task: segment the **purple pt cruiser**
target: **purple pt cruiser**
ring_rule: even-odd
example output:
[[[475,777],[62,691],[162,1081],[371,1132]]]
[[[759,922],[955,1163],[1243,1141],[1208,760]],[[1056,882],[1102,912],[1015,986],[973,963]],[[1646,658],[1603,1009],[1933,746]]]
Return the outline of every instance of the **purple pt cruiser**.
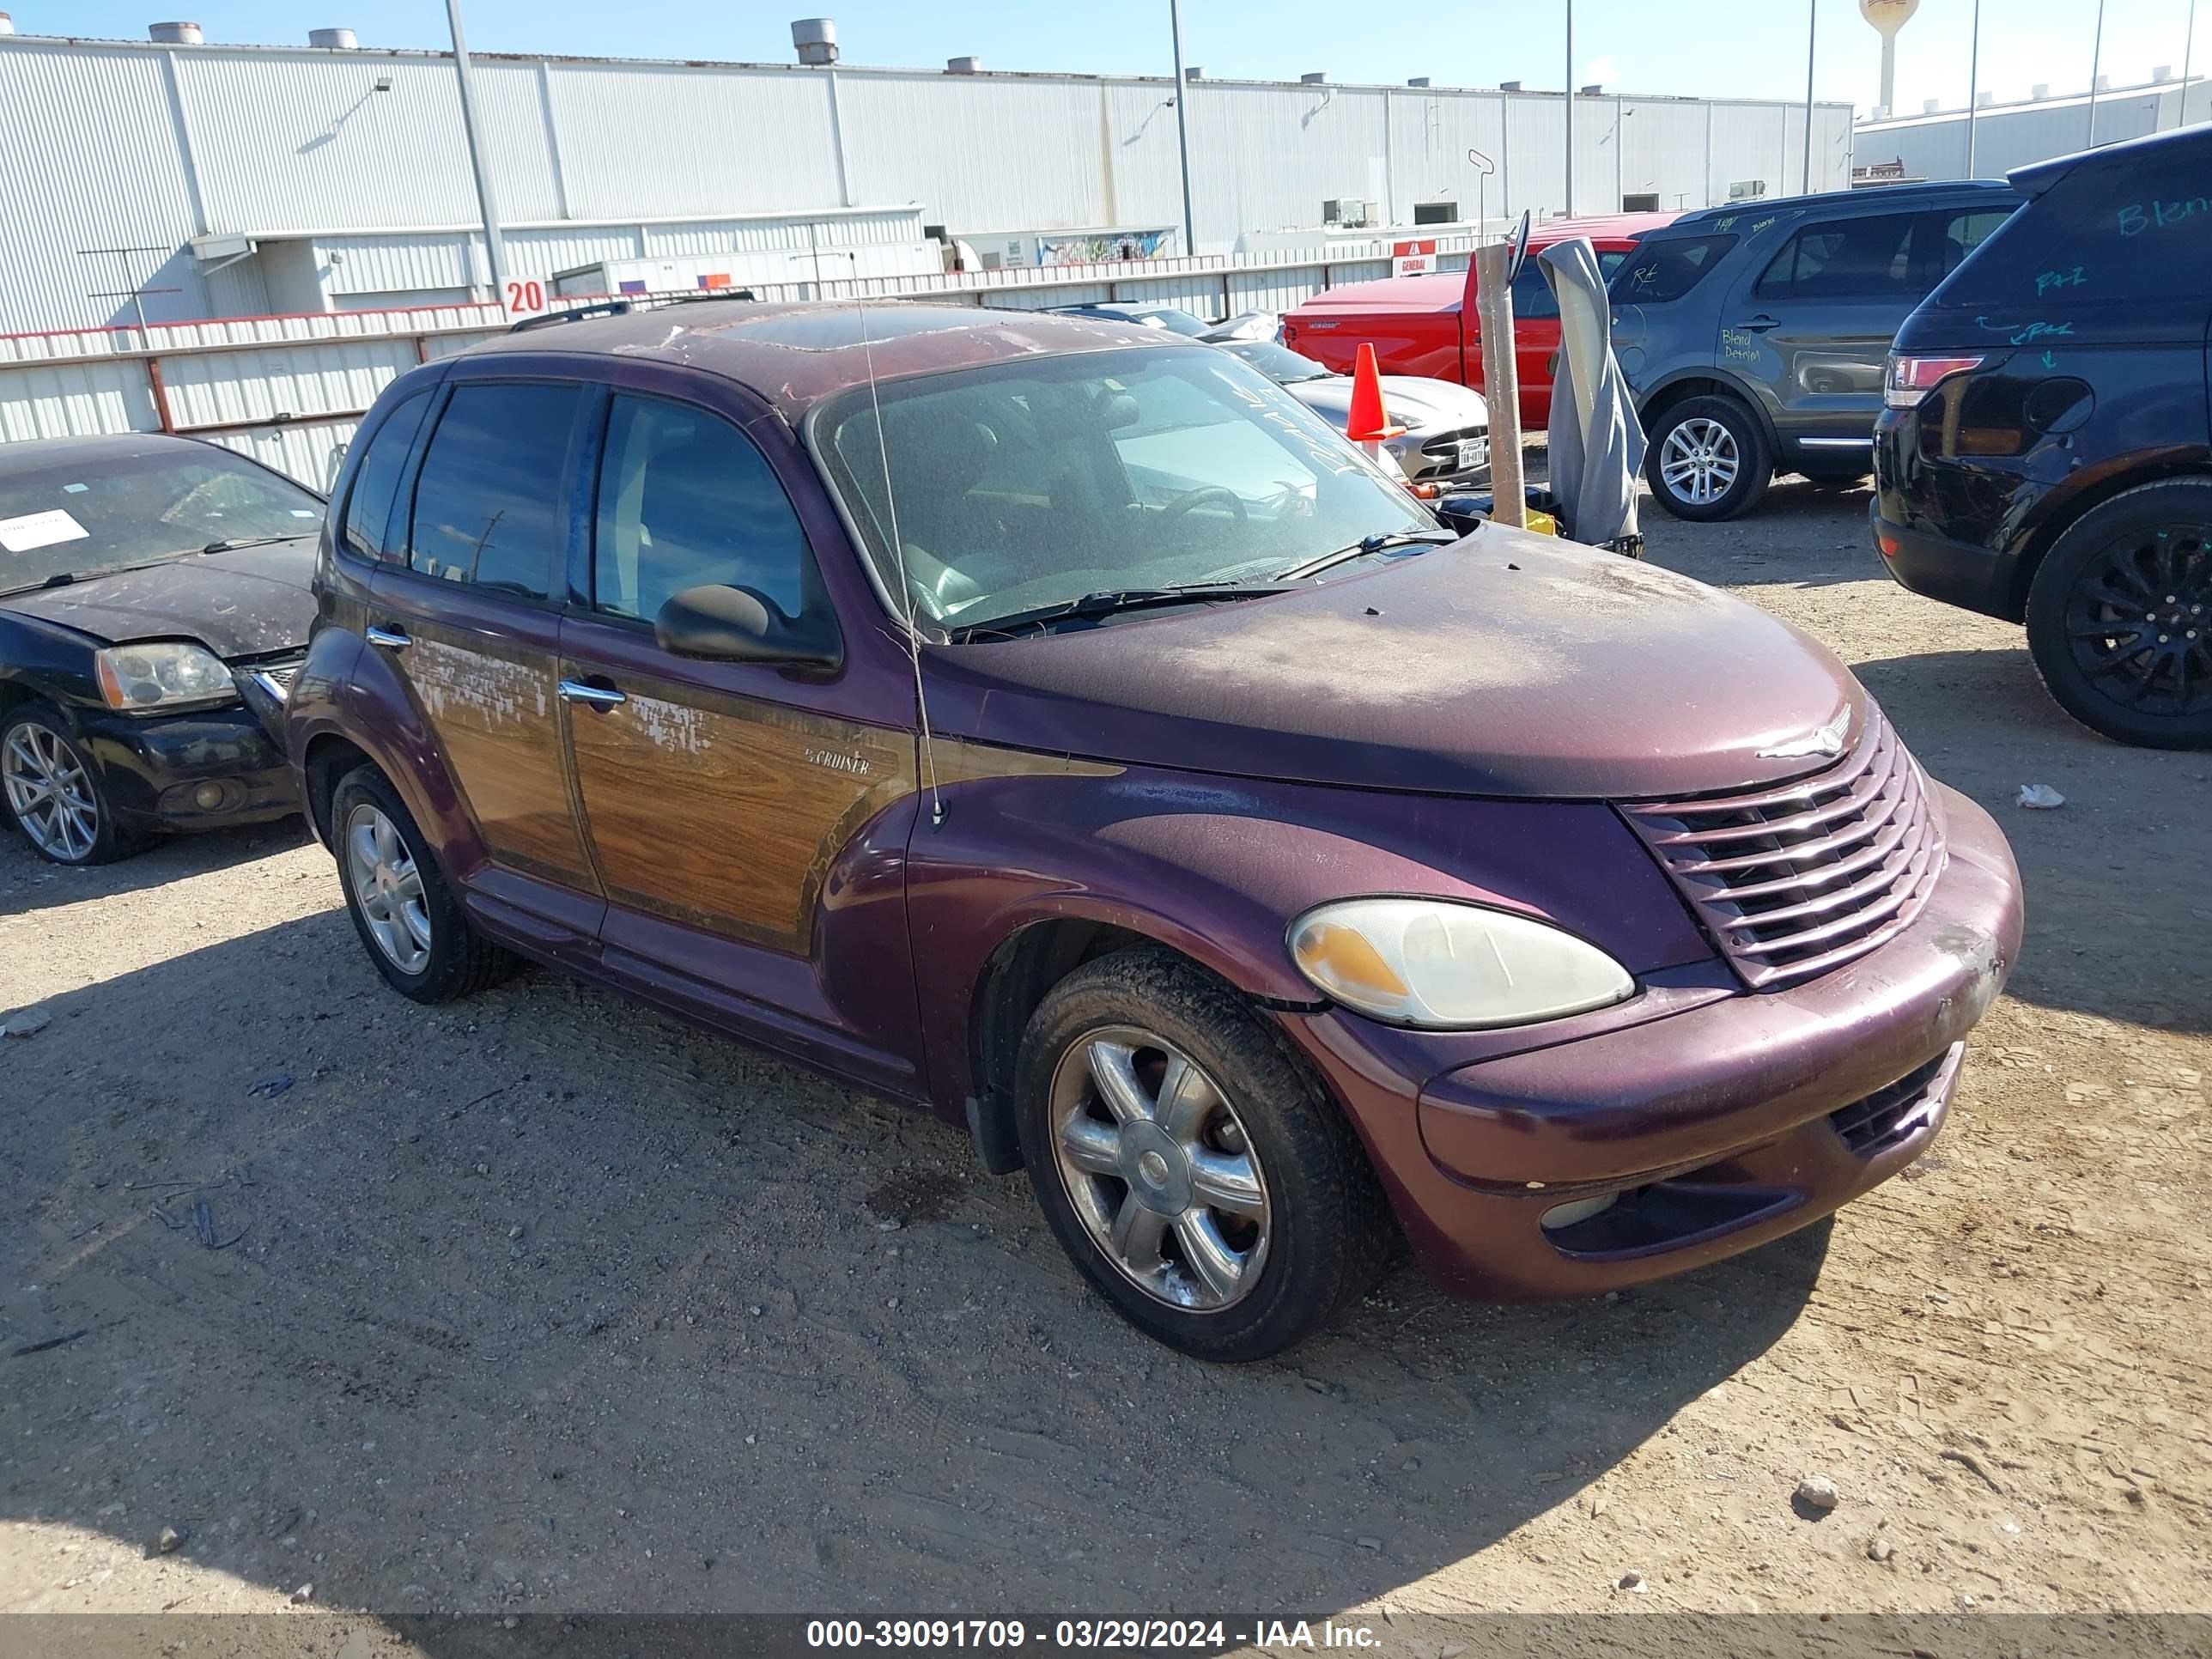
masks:
[[[1192,1355],[1245,1360],[1285,1350],[1370,1287],[1398,1237],[1442,1282],[1492,1299],[1587,1295],[1708,1263],[1805,1225],[1892,1176],[1928,1148],[1954,1095],[1966,1036],[2002,987],[2022,926],[2017,870],[1990,816],[1926,776],[1847,669],[1792,628],[1714,590],[1643,564],[1494,526],[1445,523],[1235,356],[1118,323],[915,305],[787,307],[735,301],[558,317],[399,378],[363,421],[319,550],[317,630],[288,704],[289,755],[370,961],[401,994],[429,1003],[482,989],[524,957],[577,974],[966,1127],[989,1170],[1022,1169],[1075,1267],[1131,1323]]]

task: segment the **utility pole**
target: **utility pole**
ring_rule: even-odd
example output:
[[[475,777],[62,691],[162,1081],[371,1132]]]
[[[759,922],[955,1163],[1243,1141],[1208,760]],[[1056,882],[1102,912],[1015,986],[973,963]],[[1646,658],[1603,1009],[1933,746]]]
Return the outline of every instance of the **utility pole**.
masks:
[[[2094,148],[2095,118],[2101,54],[2101,38],[2104,13],[2104,0],[2098,0],[2093,50],[2091,83],[2088,103],[2087,147]]]
[[[1808,0],[1808,70],[1802,171],[1802,192],[1808,194],[1812,193],[1810,170],[1812,160],[1814,107],[1814,76],[1817,29],[1817,0]]]
[[[1976,178],[1977,134],[1976,124],[1978,104],[1978,31],[1980,0],[1974,0],[1970,49],[1969,100],[1967,112],[1966,178]]]
[[[494,303],[504,307],[507,295],[506,262],[489,168],[476,114],[469,61],[459,0],[447,0],[447,9],[465,138],[470,154],[484,229]]]
[[[1196,257],[1186,106],[1189,82],[1185,70],[1179,19],[1179,0],[1170,0],[1170,21],[1176,83],[1175,106],[1176,118],[1183,210],[1184,252],[1186,257]]]
[[[1566,64],[1565,99],[1565,213],[1571,217],[1575,212],[1574,159],[1575,66],[1573,43],[1573,0],[1565,0],[1565,45]]]

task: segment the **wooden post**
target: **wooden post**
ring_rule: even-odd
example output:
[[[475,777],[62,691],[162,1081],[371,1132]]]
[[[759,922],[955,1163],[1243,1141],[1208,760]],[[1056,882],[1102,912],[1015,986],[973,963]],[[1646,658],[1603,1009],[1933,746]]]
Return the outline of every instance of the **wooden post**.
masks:
[[[1507,243],[1480,245],[1472,255],[1476,274],[1482,374],[1487,408],[1494,521],[1516,527],[1527,527],[1526,501],[1522,475],[1517,373],[1513,336],[1513,314],[1508,273],[1510,251]]]

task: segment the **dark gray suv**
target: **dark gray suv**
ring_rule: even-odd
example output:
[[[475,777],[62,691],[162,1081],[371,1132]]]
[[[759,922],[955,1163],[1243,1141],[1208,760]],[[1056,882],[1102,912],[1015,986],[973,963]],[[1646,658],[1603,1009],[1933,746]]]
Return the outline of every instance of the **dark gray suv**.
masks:
[[[1655,499],[1675,516],[1699,521],[1733,519],[1758,502],[1775,471],[1797,471],[1817,482],[1852,483],[1869,472],[1872,426],[1882,406],[1884,365],[1896,331],[1922,299],[2019,205],[2002,181],[1958,181],[1752,202],[1692,213],[1644,239],[1611,281],[1616,349],[1649,437],[1646,473]]]

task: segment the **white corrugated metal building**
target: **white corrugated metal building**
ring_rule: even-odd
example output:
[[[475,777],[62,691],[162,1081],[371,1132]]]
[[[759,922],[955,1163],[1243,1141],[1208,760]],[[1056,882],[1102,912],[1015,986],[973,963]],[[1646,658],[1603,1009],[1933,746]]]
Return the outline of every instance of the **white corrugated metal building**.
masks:
[[[2087,92],[2059,97],[2040,96],[2018,103],[1983,105],[1975,111],[1972,173],[1993,179],[2028,163],[2212,118],[2212,83],[2195,75],[2184,83],[2162,76],[2144,85],[2100,90],[2093,101]],[[1960,110],[1928,110],[1917,116],[1861,123],[1856,131],[1856,160],[1863,167],[1899,163],[1908,178],[1941,179],[1968,176],[1967,114]]]
[[[0,109],[8,112],[8,184],[0,205],[0,333],[151,320],[450,302],[486,283],[478,217],[450,56],[423,52],[88,40],[0,33]],[[957,237],[968,230],[1180,225],[1182,215],[1171,79],[481,55],[472,63],[511,278],[538,278],[596,263],[728,252],[786,256],[799,279],[813,246],[908,242],[923,219]],[[1558,93],[1197,80],[1188,100],[1198,252],[1227,252],[1242,232],[1318,224],[1325,200],[1372,200],[1388,225],[1564,210],[1565,100]],[[1575,100],[1577,210],[1688,207],[1802,187],[1806,112],[1801,104],[1597,95]],[[1853,135],[1847,106],[1814,109],[1813,187],[1848,183]]]

